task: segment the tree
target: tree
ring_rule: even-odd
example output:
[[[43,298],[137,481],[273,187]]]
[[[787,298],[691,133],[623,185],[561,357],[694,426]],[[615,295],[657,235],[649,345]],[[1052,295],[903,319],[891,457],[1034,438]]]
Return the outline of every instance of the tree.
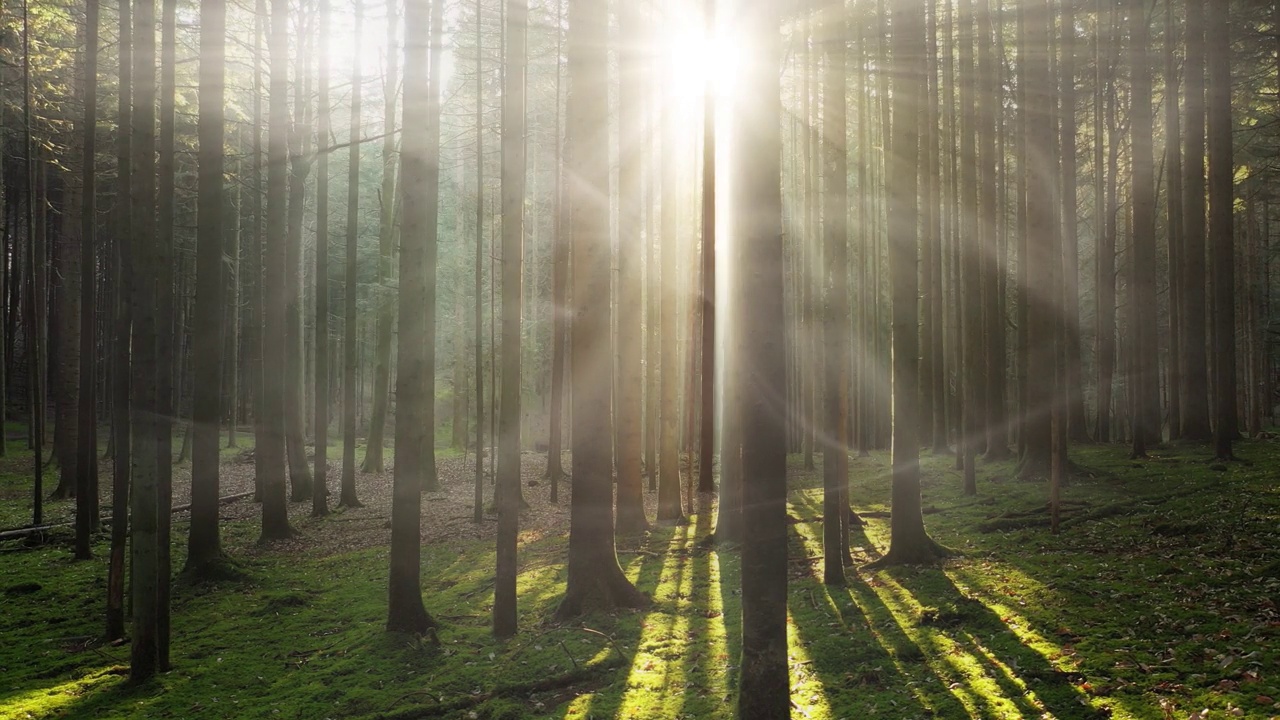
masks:
[[[978,113],[975,107],[976,78],[973,45],[975,38],[973,32],[974,9],[972,0],[962,0],[958,7],[959,29],[958,36],[959,130],[959,182],[961,218],[959,238],[962,320],[961,355],[963,370],[962,431],[960,452],[963,458],[963,479],[965,494],[976,494],[976,457],[986,444],[985,407],[987,397],[984,389],[987,378],[982,329],[984,293],[981,276],[985,253],[983,232],[985,225],[979,204],[977,137]]]
[[[698,489],[700,493],[712,493],[715,489],[713,478],[715,411],[715,372],[717,355],[715,341],[716,248],[717,240],[715,110],[715,85],[709,77],[704,85],[702,218],[701,289],[701,355],[700,382],[701,394],[699,419],[700,425]],[[705,7],[707,33],[716,34],[715,0],[706,0]]]
[[[115,321],[113,331],[111,418],[113,452],[112,517],[127,518],[131,474],[129,426],[131,382],[129,339],[131,332],[131,306],[126,293],[128,274],[131,264],[131,209],[126,201],[131,173],[132,80],[132,7],[129,0],[120,0],[118,8],[119,50],[117,129],[116,147],[118,176],[114,217],[115,251]],[[125,556],[128,533],[128,522],[112,522],[107,586],[106,639],[113,641],[124,637],[124,612]]]
[[[269,44],[270,61],[269,86],[266,213],[266,234],[264,238],[262,296],[263,315],[261,348],[262,364],[262,386],[260,407],[255,415],[259,426],[255,451],[258,473],[262,476],[263,540],[283,539],[293,535],[287,516],[284,384],[286,373],[286,296],[284,284],[287,266],[286,239],[287,226],[286,191],[289,158],[288,137],[289,115],[287,91],[288,84],[288,0],[271,0]]]
[[[736,310],[753,318],[753,331],[743,334],[742,372],[745,383],[742,395],[743,516],[742,573],[742,656],[739,683],[738,716],[744,720],[773,720],[790,717],[787,645],[786,434],[781,399],[786,397],[786,348],[783,342],[784,311],[780,117],[781,113],[779,3],[761,2],[750,5],[742,20],[745,38],[753,49],[741,69],[744,92],[736,112],[738,145],[733,156],[739,165],[733,177],[735,205],[744,215],[736,226],[743,259],[739,271],[751,288],[743,287],[743,305]]]
[[[679,251],[677,201],[678,186],[676,134],[677,130],[676,114],[671,97],[666,96],[661,109],[661,175],[660,282],[658,286],[660,313],[659,357],[661,370],[660,388],[659,467],[657,520],[661,523],[677,524],[685,520],[680,497],[679,420],[678,319],[678,268],[677,257]],[[677,71],[674,59],[668,53],[661,64],[668,76]],[[574,444],[576,449],[577,441],[575,432]]]
[[[525,105],[526,41],[528,8],[525,0],[506,0],[507,24],[503,80],[501,176],[502,188],[502,347],[501,396],[495,498],[498,514],[495,597],[493,609],[495,636],[502,637],[514,636],[516,629],[516,601],[518,512],[520,508],[521,322],[525,188]]]
[[[1052,442],[1051,409],[1056,400],[1055,390],[1058,326],[1057,314],[1062,296],[1056,291],[1054,263],[1061,263],[1054,225],[1053,198],[1055,145],[1053,135],[1053,90],[1047,52],[1051,24],[1050,0],[1039,0],[1027,10],[1023,36],[1028,53],[1021,79],[1025,84],[1027,137],[1026,155],[1026,282],[1024,291],[1027,304],[1027,367],[1026,406],[1022,429],[1024,442],[1018,470],[1019,478],[1047,477],[1051,469]]]
[[[149,678],[156,672],[160,654],[158,644],[159,584],[168,580],[159,576],[159,540],[158,519],[156,401],[156,279],[154,261],[156,238],[156,46],[155,39],[156,17],[154,0],[139,0],[133,5],[132,93],[131,194],[132,255],[130,289],[133,323],[131,338],[132,353],[131,372],[132,377],[131,448],[133,487],[131,509],[132,613],[130,678],[138,682]]]
[[[315,455],[312,494],[312,516],[328,515],[327,492],[329,405],[329,298],[329,175],[327,146],[330,136],[330,72],[329,43],[331,28],[331,8],[329,0],[321,0],[319,6],[319,76],[317,134],[316,228],[315,301],[315,386],[314,414]],[[352,113],[358,122],[359,79],[357,71],[353,70],[352,99]],[[361,4],[357,2],[353,37],[360,38]],[[354,164],[358,170],[358,145],[354,132],[350,140]],[[359,68],[359,48],[353,52],[353,68]],[[354,453],[352,453],[352,469],[354,475]],[[348,294],[355,288],[348,286]],[[358,188],[358,178],[353,187]]]
[[[1087,442],[1089,438],[1084,405],[1080,328],[1079,249],[1077,201],[1077,162],[1076,63],[1078,51],[1076,29],[1075,0],[1064,0],[1062,4],[1061,33],[1061,60],[1059,64],[1061,83],[1060,161],[1062,169],[1061,212],[1062,244],[1064,279],[1064,331],[1066,418],[1068,435],[1072,442]]]
[[[1186,0],[1185,40],[1186,50],[1184,62],[1185,87],[1184,94],[1185,128],[1183,158],[1183,273],[1180,294],[1184,322],[1179,334],[1182,341],[1181,378],[1182,401],[1181,438],[1190,441],[1208,441],[1211,433],[1207,386],[1209,379],[1206,351],[1206,300],[1204,262],[1206,256],[1205,215],[1205,0]]]
[[[78,560],[91,558],[90,533],[97,528],[99,511],[98,482],[96,379],[97,324],[96,319],[96,252],[97,248],[96,181],[97,74],[99,35],[99,0],[86,0],[83,94],[84,101],[82,163],[81,171],[80,284],[79,384],[80,390],[77,420],[76,475],[76,528],[75,555]],[[3,388],[3,371],[0,369],[0,388]]]
[[[645,606],[649,600],[624,576],[615,553],[611,479],[613,422],[610,411],[611,362],[608,339],[611,328],[608,165],[607,47],[608,17],[605,5],[591,0],[568,0],[567,61],[568,65],[567,134],[569,231],[572,255],[570,316],[573,322],[570,343],[572,478],[567,588],[555,615],[563,620],[593,609]]]
[[[1132,75],[1130,101],[1132,224],[1133,266],[1128,305],[1130,310],[1129,333],[1133,342],[1131,349],[1132,457],[1146,457],[1147,445],[1160,442],[1158,379],[1157,375],[1155,257],[1156,210],[1151,106],[1152,84],[1149,42],[1149,23],[1144,0],[1132,0],[1129,7],[1130,27],[1129,57]]]
[[[219,441],[222,362],[224,311],[223,239],[225,64],[225,38],[226,6],[224,0],[202,0],[200,29],[199,156],[196,255],[196,290],[194,321],[200,332],[193,333],[192,363],[193,367],[192,514],[188,546],[187,571],[198,577],[207,575],[222,558],[219,530]]]
[[[356,373],[358,361],[357,316],[360,143],[358,138],[361,102],[361,68],[358,51],[353,55],[351,109],[349,128],[348,190],[345,247],[344,288],[344,344],[343,419],[343,461],[340,497],[340,505],[347,507],[360,507],[355,485],[356,419]],[[376,464],[368,466],[381,469],[382,442],[380,428],[377,439],[373,437],[373,429],[377,422],[371,419],[371,432],[365,453],[373,452],[378,455]],[[382,202],[390,209],[395,208],[394,183],[389,185],[384,181],[384,186],[388,191]],[[388,209],[387,227],[379,231],[388,233],[387,244],[393,245],[394,213]],[[361,27],[363,18],[363,5],[358,1],[355,6],[357,30]],[[395,55],[394,50],[388,49],[388,58]],[[388,117],[393,117],[393,108],[388,110]],[[375,394],[378,381],[375,375]],[[360,38],[358,30],[355,37]]]
[[[896,6],[893,17],[891,88],[894,118],[900,118],[887,130],[890,165],[886,185],[888,208],[893,363],[892,370],[893,415],[892,436],[892,510],[889,551],[873,567],[930,562],[948,553],[926,534],[921,509],[918,429],[914,418],[918,388],[918,337],[916,326],[918,309],[917,230],[919,124],[914,120],[922,97],[915,89],[925,73],[923,11],[920,3],[903,2]],[[971,458],[973,449],[965,449]]]
[[[648,528],[643,501],[642,472],[643,374],[641,337],[643,248],[641,235],[642,189],[640,183],[640,161],[650,139],[645,132],[640,106],[646,80],[645,63],[641,48],[643,36],[639,9],[632,5],[619,6],[620,37],[618,48],[620,66],[618,111],[620,164],[618,177],[619,217],[616,355],[618,377],[616,402],[617,444],[614,455],[617,480],[617,532],[621,535],[640,533]]]
[[[302,319],[302,235],[306,204],[306,188],[311,162],[307,149],[311,128],[311,108],[310,85],[307,78],[308,56],[308,40],[303,32],[297,40],[296,77],[293,85],[294,97],[294,112],[288,135],[289,157],[288,203],[285,236],[284,298],[285,304],[285,338],[284,419],[286,446],[292,502],[310,499],[312,491],[312,475],[306,459],[304,406],[305,388],[304,358],[306,353]],[[297,26],[306,25],[302,14],[307,8],[303,5],[298,8]]]
[[[1209,237],[1211,243],[1210,268],[1212,278],[1214,322],[1212,337],[1214,352],[1214,453],[1219,460],[1234,459],[1232,443],[1237,434],[1236,379],[1234,232],[1234,166],[1232,137],[1230,3],[1223,0],[1209,0],[1205,26],[1205,54],[1207,58],[1206,96],[1208,145]]]
[[[400,265],[399,343],[398,351],[396,449],[404,450],[432,440],[428,409],[433,399],[434,380],[427,356],[427,343],[434,333],[433,313],[429,319],[423,308],[434,307],[436,220],[439,165],[439,58],[443,0],[407,0],[405,10],[405,80],[404,85],[401,194],[410,201],[404,202]],[[423,607],[420,586],[420,494],[424,470],[417,457],[400,455],[394,465],[388,631],[423,634],[437,625]],[[432,61],[428,71],[428,44]]]
[[[823,516],[824,584],[843,585],[849,513],[847,500],[848,472],[847,428],[849,376],[849,303],[847,282],[847,204],[845,48],[847,33],[844,13],[836,12],[826,19],[822,30],[825,59],[823,118],[823,156],[824,208],[823,239],[825,244],[823,333],[825,340],[825,381],[823,433]]]
[[[383,459],[385,423],[389,393],[392,332],[395,318],[395,295],[389,289],[394,254],[396,178],[397,157],[396,152],[395,120],[398,89],[397,14],[397,0],[387,0],[387,61],[384,88],[384,137],[382,143],[382,173],[379,221],[379,254],[378,277],[381,288],[375,329],[376,355],[374,375],[373,402],[365,459],[361,469],[365,472],[383,472]],[[344,376],[344,440],[343,505],[360,506],[355,497],[353,472],[350,479],[350,504],[346,500],[348,479],[345,461],[346,428],[350,427],[352,454],[354,454],[355,416],[354,400],[356,324],[355,296],[351,293],[346,302],[346,333],[344,337],[344,351],[350,353]],[[347,387],[352,395],[349,405],[346,399]]]

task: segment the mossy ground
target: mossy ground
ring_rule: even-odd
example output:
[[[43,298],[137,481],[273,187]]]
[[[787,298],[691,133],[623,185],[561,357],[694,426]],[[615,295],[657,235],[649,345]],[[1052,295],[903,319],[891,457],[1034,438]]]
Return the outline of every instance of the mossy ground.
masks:
[[[964,497],[951,458],[924,456],[926,522],[936,539],[964,554],[940,568],[901,568],[872,574],[851,572],[846,588],[827,588],[819,580],[821,523],[820,474],[793,467],[790,628],[795,718],[1182,718],[1207,707],[1211,717],[1280,715],[1280,567],[1280,488],[1273,479],[1280,448],[1263,440],[1239,445],[1250,464],[1210,465],[1205,447],[1163,447],[1148,461],[1132,462],[1122,447],[1084,447],[1072,455],[1082,472],[1063,493],[1079,512],[1095,512],[1054,537],[1042,526],[981,534],[976,528],[984,521],[1044,505],[1046,487],[1010,480],[1012,464],[985,466],[976,498]],[[428,608],[443,624],[438,643],[385,634],[386,548],[316,558],[254,545],[258,529],[249,521],[228,524],[225,544],[246,576],[242,581],[195,585],[179,579],[174,592],[173,670],[140,687],[127,683],[127,648],[99,644],[103,613],[105,540],[95,545],[96,561],[75,564],[61,535],[42,547],[0,546],[0,718],[109,717],[241,718],[412,717],[505,718],[729,718],[733,716],[740,615],[738,563],[732,550],[702,544],[712,519],[704,510],[687,526],[663,528],[619,546],[625,571],[654,599],[653,607],[556,626],[548,621],[564,585],[564,537],[529,538],[521,550],[521,633],[511,641],[495,641],[488,630],[494,550],[474,541],[427,545],[423,551],[423,593]],[[852,459],[854,506],[874,517],[852,540],[861,563],[887,548],[888,475],[886,455]],[[342,514],[307,525],[305,533],[342,533]],[[175,523],[174,568],[182,567],[186,522]],[[0,489],[15,490],[16,477],[0,476]]]

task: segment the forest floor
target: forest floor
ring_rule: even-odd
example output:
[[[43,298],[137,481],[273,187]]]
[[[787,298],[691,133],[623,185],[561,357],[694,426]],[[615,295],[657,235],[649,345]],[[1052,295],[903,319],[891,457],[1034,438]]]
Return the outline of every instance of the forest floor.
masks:
[[[527,454],[520,556],[520,634],[499,642],[490,633],[494,522],[472,523],[473,459],[445,454],[439,462],[444,491],[424,496],[423,595],[428,609],[442,625],[437,638],[404,638],[384,633],[390,475],[357,476],[363,507],[310,519],[310,502],[290,505],[296,540],[258,546],[257,505],[246,499],[223,505],[224,545],[243,577],[216,583],[192,583],[179,576],[174,589],[173,670],[140,687],[127,683],[128,648],[100,643],[105,586],[106,536],[97,539],[93,562],[72,562],[69,529],[56,530],[43,544],[0,543],[0,718],[639,718],[733,718],[740,612],[737,553],[705,544],[714,516],[705,504],[687,525],[660,528],[618,544],[622,567],[654,601],[651,607],[554,625],[549,618],[563,589],[568,487],[553,506],[541,476],[546,456]],[[1211,464],[1205,447],[1169,445],[1138,463],[1120,446],[1088,446],[1072,451],[1079,473],[1066,488],[1062,533],[1047,532],[1044,484],[1012,481],[1010,462],[984,465],[977,497],[964,497],[952,457],[923,455],[926,522],[934,538],[962,553],[940,567],[851,572],[845,588],[821,585],[821,475],[791,460],[790,656],[795,718],[1280,718],[1280,442],[1240,442],[1241,463]],[[869,524],[852,537],[858,564],[873,560],[887,548],[888,455],[851,459],[852,500]],[[14,441],[0,463],[0,519],[8,529],[30,519],[29,455]],[[223,495],[251,487],[251,460],[228,451]],[[186,513],[175,514],[174,571],[185,561]],[[175,505],[185,502],[187,475],[175,471]],[[48,505],[53,521],[70,516],[69,500]]]

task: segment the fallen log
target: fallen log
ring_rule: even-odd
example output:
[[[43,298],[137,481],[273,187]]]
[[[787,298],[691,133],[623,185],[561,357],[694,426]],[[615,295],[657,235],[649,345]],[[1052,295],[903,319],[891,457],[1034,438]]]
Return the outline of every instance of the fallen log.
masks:
[[[55,529],[74,526],[74,521],[48,524],[38,526],[22,528],[16,528],[0,532],[0,541],[21,539]],[[228,504],[237,500],[254,496],[254,491],[248,491],[218,498],[220,504]],[[191,504],[185,504],[171,508],[171,513],[177,513],[190,510]],[[111,516],[100,518],[100,524],[109,524],[114,520]]]

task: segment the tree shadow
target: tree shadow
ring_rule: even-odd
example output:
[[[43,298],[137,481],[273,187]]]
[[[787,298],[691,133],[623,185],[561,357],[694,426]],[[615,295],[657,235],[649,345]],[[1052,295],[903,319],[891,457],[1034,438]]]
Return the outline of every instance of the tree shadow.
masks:
[[[992,608],[960,591],[941,568],[901,568],[865,575],[850,572],[843,588],[822,585],[820,561],[793,562],[790,610],[798,645],[807,650],[809,665],[834,716],[860,716],[889,711],[898,716],[977,717],[1008,716],[1037,717],[1047,712],[1059,718],[1097,718],[1105,712],[1091,706],[1075,675],[1055,668],[1042,653],[1024,643]],[[793,523],[792,558],[820,557],[821,532],[810,522]],[[850,545],[875,548],[862,531],[855,528]],[[797,497],[795,505],[802,513],[813,510],[812,498]],[[798,674],[793,664],[793,684]]]

